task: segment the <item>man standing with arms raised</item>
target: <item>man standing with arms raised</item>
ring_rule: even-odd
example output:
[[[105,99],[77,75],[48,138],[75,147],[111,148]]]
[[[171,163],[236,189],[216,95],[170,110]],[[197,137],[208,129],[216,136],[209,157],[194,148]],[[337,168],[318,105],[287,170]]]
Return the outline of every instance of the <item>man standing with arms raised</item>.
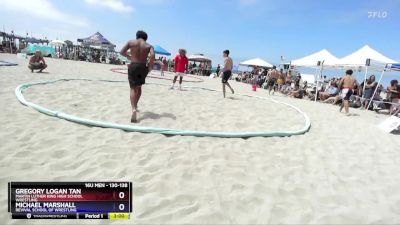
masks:
[[[176,82],[178,76],[180,77],[179,86],[179,90],[182,90],[181,87],[182,82],[184,74],[187,72],[188,64],[188,59],[186,56],[186,50],[184,49],[179,49],[179,53],[175,58],[175,76],[173,82],[173,83],[170,89],[173,89]]]
[[[132,40],[128,41],[126,45],[120,51],[121,55],[125,56],[130,58],[131,62],[128,66],[128,77],[130,88],[130,99],[132,110],[131,122],[134,123],[138,122],[137,118],[138,106],[138,102],[141,96],[142,89],[141,88],[144,83],[145,85],[145,79],[147,75],[153,67],[155,56],[154,49],[151,45],[146,42],[148,37],[146,32],[138,30],[136,34],[136,40]],[[147,67],[147,59],[150,53],[150,61]],[[129,49],[130,55],[127,53]]]
[[[228,82],[232,74],[233,62],[233,61],[229,56],[229,50],[225,50],[224,52],[223,50],[224,62],[224,67],[222,71],[221,70],[222,75],[222,79],[223,97],[225,98],[226,93],[225,88],[226,90],[225,86],[228,86],[233,94],[234,94],[234,91]]]

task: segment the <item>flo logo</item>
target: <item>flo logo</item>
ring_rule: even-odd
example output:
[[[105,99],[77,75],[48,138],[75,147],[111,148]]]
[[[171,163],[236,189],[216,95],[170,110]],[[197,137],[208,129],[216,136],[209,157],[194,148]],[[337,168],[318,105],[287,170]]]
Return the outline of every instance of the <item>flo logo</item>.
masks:
[[[29,213],[26,215],[28,220],[29,219],[31,218],[31,214]]]
[[[388,14],[387,11],[369,11],[368,14],[368,18],[373,19],[383,19],[387,18]]]

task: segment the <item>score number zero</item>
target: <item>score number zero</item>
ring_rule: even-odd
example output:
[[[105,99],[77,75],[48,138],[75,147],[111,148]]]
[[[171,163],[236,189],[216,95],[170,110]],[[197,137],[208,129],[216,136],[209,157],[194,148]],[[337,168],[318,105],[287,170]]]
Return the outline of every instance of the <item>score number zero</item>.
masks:
[[[125,193],[122,191],[118,193],[118,198],[120,199],[124,199],[125,197]],[[118,207],[118,208],[120,211],[124,211],[125,207],[125,204],[124,203],[120,203]]]

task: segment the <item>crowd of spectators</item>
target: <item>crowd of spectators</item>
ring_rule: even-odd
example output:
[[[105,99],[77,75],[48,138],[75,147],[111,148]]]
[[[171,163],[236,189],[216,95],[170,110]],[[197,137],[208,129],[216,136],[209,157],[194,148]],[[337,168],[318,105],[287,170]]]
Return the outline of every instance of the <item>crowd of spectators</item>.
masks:
[[[343,97],[341,94],[341,81],[342,77],[336,77],[328,78],[324,75],[320,80],[318,86],[318,91],[315,83],[311,84],[301,78],[301,74],[291,70],[284,71],[282,68],[278,73],[278,78],[276,82],[272,82],[273,90],[279,92],[284,95],[291,97],[303,99],[316,100],[320,102],[341,105]],[[359,83],[357,82],[353,89],[354,94],[350,97],[350,106],[354,108],[359,108],[378,111],[387,110],[390,114],[399,113],[400,109],[400,87],[397,80],[392,80],[389,85],[389,87],[385,89],[382,84],[378,85],[375,75],[371,75],[365,82],[365,88],[364,86],[364,82]],[[260,88],[268,88],[268,87],[273,79],[271,76],[273,69],[268,69],[255,67],[251,72],[243,72],[232,78],[237,81],[254,85]]]
[[[61,51],[57,51],[56,53],[56,57],[58,58],[70,60],[84,61],[98,63],[105,63],[110,64],[121,65],[126,64],[128,60],[126,59],[121,59],[118,54],[119,53],[113,52],[107,52],[103,50],[94,49],[88,48],[77,49],[79,50],[74,49]]]
[[[353,87],[354,94],[350,98],[350,106],[354,108],[359,108],[378,111],[384,110],[388,110],[390,114],[392,114],[399,109],[400,88],[397,80],[392,80],[389,86],[385,89],[382,84],[378,84],[375,75],[371,75],[370,77],[365,80],[365,87],[364,82],[358,83]],[[327,103],[337,104],[341,102],[342,98],[339,92],[340,88],[340,78],[331,78],[327,84],[323,86],[321,92],[318,93],[318,97],[322,102]]]

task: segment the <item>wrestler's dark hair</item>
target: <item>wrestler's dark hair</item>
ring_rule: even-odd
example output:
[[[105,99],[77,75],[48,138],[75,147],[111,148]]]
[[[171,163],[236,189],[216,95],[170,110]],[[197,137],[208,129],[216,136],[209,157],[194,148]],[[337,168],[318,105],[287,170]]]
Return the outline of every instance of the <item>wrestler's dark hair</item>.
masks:
[[[276,69],[276,66],[275,65],[271,68]]]
[[[396,80],[391,80],[390,82],[391,86],[397,85],[398,83],[398,81]]]
[[[346,70],[346,74],[351,75],[353,74],[353,70]]]
[[[230,51],[228,50],[224,50],[223,53],[227,55],[229,55]]]
[[[136,35],[136,39],[142,39],[146,41],[147,41],[148,36],[147,33],[141,30],[137,31]]]

